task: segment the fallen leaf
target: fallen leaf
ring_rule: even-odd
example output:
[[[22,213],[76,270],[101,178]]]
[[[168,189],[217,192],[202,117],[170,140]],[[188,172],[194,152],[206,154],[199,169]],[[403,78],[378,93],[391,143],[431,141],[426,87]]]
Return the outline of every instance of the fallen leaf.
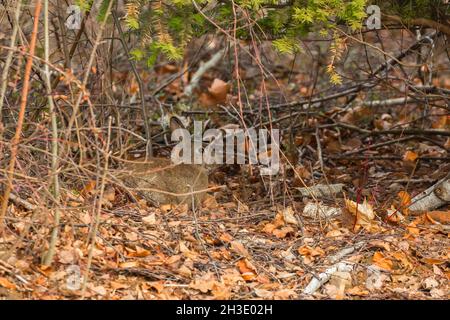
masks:
[[[119,267],[122,268],[135,268],[139,266],[139,262],[137,261],[130,261],[128,262],[123,262],[119,264]]]
[[[213,82],[209,88],[208,87],[208,91],[211,95],[216,101],[217,104],[224,103],[226,102],[227,95],[230,88],[230,85],[222,80],[217,78],[216,77],[213,81]]]
[[[285,238],[289,233],[293,233],[294,231],[295,230],[291,227],[289,226],[278,229],[277,229],[272,232],[273,235],[280,239],[283,238]]]
[[[226,233],[222,233],[219,238],[222,241],[226,243],[230,243],[233,239],[233,238],[229,233],[225,232]]]
[[[290,206],[286,208],[282,211],[283,218],[286,223],[296,225],[298,224],[298,222],[295,216],[294,217],[294,212],[291,206]]]
[[[400,208],[402,212],[405,216],[408,216],[409,214],[409,207],[411,204],[411,197],[409,193],[405,191],[401,191],[398,194],[399,199],[400,197]]]
[[[438,222],[442,224],[450,224],[450,211],[431,211],[426,213],[426,216],[434,223]]]
[[[403,156],[403,161],[410,162],[414,162],[418,158],[418,154],[412,151],[409,151],[409,150],[405,152]]]
[[[257,274],[256,269],[247,259],[242,259],[237,262],[237,266],[241,274],[242,278],[246,281],[252,281],[256,279],[257,278]]]
[[[249,253],[242,243],[236,240],[231,242],[231,250],[236,253],[243,257],[248,257],[249,255]]]
[[[5,287],[3,288],[15,290],[16,289],[16,285],[8,280],[7,278],[1,277],[0,278],[0,286]]]
[[[388,270],[392,270],[393,264],[392,260],[389,259],[384,256],[382,252],[378,251],[376,252],[375,252],[372,258],[372,262],[377,266],[383,269]]]
[[[142,218],[142,220],[145,224],[150,225],[155,225],[156,223],[156,217],[155,213],[153,213],[148,216]]]
[[[376,216],[372,206],[368,203],[366,199],[364,199],[363,203],[359,204],[349,199],[345,199],[346,209],[352,213],[352,214],[356,216],[354,231],[357,231],[361,227],[370,232],[375,232],[380,231],[380,227],[376,223],[374,220],[375,216]]]

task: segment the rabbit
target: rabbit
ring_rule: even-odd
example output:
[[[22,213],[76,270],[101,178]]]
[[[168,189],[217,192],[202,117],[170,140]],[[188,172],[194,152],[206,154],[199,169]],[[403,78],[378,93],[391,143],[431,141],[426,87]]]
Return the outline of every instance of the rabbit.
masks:
[[[141,197],[151,203],[160,205],[169,204],[177,204],[186,203],[190,204],[193,198],[196,205],[200,205],[205,198],[208,185],[208,171],[202,165],[194,164],[174,164],[171,159],[155,157],[147,159],[138,159],[124,163],[122,171],[119,178],[127,187],[136,189]],[[172,131],[178,128],[183,128],[183,125],[179,122],[175,116],[170,119],[170,127]]]

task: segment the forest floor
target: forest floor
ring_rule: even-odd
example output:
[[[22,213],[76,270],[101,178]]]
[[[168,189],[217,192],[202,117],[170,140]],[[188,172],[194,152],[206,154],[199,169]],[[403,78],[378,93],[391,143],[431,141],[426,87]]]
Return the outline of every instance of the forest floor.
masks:
[[[54,264],[50,267],[41,266],[41,254],[48,245],[47,235],[51,233],[48,214],[38,215],[33,224],[24,223],[37,214],[16,203],[11,204],[9,214],[15,217],[7,222],[10,231],[4,235],[0,252],[8,257],[0,261],[0,297],[15,299],[77,299],[82,297],[94,299],[450,299],[449,205],[419,214],[407,209],[413,197],[446,176],[450,170],[448,137],[402,132],[411,123],[423,129],[449,130],[450,117],[439,108],[430,108],[424,121],[422,105],[412,103],[395,106],[366,107],[361,101],[372,97],[362,95],[348,108],[345,96],[312,110],[284,107],[275,110],[274,122],[285,128],[296,128],[292,136],[286,134],[280,174],[272,178],[260,176],[257,168],[224,166],[216,169],[210,176],[210,187],[221,187],[207,195],[207,199],[192,212],[192,205],[166,205],[155,207],[142,200],[133,203],[126,191],[107,184],[103,197],[95,246],[89,246],[89,233],[96,219],[94,209],[97,188],[87,181],[66,194]],[[318,75],[307,66],[313,62],[301,61],[304,70],[292,68],[294,61],[279,60],[282,64],[273,63],[272,70],[278,81],[269,81],[262,93],[255,64],[244,62],[240,75],[252,89],[247,100],[264,111],[266,95],[272,105],[285,101],[308,99],[314,90],[333,93],[325,74]],[[203,76],[194,100],[203,111],[217,111],[216,105],[226,103],[235,105],[239,97],[227,85],[233,74],[217,67]],[[161,101],[169,103],[181,96],[187,79],[179,77],[167,85],[166,81],[182,69],[178,66],[168,64],[159,67],[154,74],[143,74],[144,81],[163,86]],[[336,191],[305,195],[305,187],[313,188],[319,186],[336,186]],[[318,284],[313,279],[322,275],[328,280]],[[222,126],[225,116],[211,119]],[[284,87],[284,97],[271,95]],[[87,274],[85,291],[79,277]],[[384,95],[385,86],[372,95]]]

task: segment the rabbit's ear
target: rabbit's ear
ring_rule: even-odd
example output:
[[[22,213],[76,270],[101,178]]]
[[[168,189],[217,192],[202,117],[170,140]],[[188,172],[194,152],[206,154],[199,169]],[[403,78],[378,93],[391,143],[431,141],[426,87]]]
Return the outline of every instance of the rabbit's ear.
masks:
[[[184,129],[186,128],[181,119],[177,116],[172,116],[169,121],[170,131],[172,132],[176,130],[177,129]]]

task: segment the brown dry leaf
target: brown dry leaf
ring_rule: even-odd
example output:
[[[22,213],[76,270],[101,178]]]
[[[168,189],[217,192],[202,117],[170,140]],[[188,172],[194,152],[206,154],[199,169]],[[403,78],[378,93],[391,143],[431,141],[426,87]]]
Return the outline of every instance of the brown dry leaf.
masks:
[[[185,277],[189,277],[188,278],[192,277],[192,273],[191,269],[187,266],[186,265],[182,265],[175,271],[179,272],[177,273]]]
[[[214,196],[210,195],[207,195],[205,199],[202,204],[203,204],[204,207],[210,209],[217,209],[219,206]]]
[[[92,194],[94,192],[96,185],[96,181],[94,180],[90,180],[83,188],[80,193],[83,197],[85,197]]]
[[[130,285],[129,284],[113,281],[111,281],[110,284],[112,289],[116,290],[125,289],[129,288]]]
[[[127,91],[131,96],[137,94],[139,91],[139,87],[138,83],[135,78],[136,77],[132,77],[130,81],[129,82],[128,88],[125,89],[129,89]]]
[[[422,258],[421,261],[427,264],[434,265],[440,265],[446,263],[447,263],[447,261],[443,259],[429,258]]]
[[[230,87],[230,85],[222,80],[217,78],[215,78],[212,83],[208,90],[212,97],[216,100],[216,104],[225,103],[227,98],[227,95],[229,91]]]
[[[158,293],[162,293],[165,287],[164,282],[165,281],[159,280],[161,281],[156,281],[148,282],[145,284],[149,285],[150,288],[154,288]]]
[[[16,289],[16,285],[8,280],[8,279],[4,277],[0,277],[0,286],[5,288],[8,289],[14,290]]]
[[[130,261],[128,262],[123,262],[119,264],[119,267],[122,268],[135,268],[139,266],[139,262],[137,261]]]
[[[312,248],[311,246],[305,245],[303,246],[298,248],[298,251],[300,255],[305,256],[309,256],[313,257],[318,256],[323,256],[325,253],[325,251],[319,247]]]
[[[396,259],[400,262],[403,267],[403,269],[411,270],[413,269],[413,265],[406,254],[405,253],[401,251],[397,251],[397,252],[392,253],[392,257]]]
[[[391,271],[393,267],[393,261],[384,256],[382,252],[378,251],[374,253],[372,260],[373,263],[379,267],[383,269]]]
[[[257,278],[257,274],[256,269],[247,259],[242,259],[237,262],[237,266],[241,274],[242,278],[246,281],[252,281],[256,279]]]
[[[70,264],[74,263],[76,258],[75,251],[73,250],[60,250],[58,253],[58,259],[60,263],[65,264]]]
[[[115,190],[113,187],[109,187],[105,189],[103,196],[103,198],[110,202],[111,202],[115,201],[115,195],[116,197]]]
[[[347,210],[351,212],[352,214],[356,216],[356,220],[355,224],[354,231],[358,231],[361,226],[366,230],[370,232],[375,232],[380,231],[380,227],[374,220],[375,216],[376,216],[372,206],[368,203],[365,198],[363,204],[358,204],[351,200],[345,198],[345,202]]]
[[[226,243],[230,243],[233,239],[233,238],[229,233],[225,232],[226,233],[222,233],[219,238],[222,241]]]
[[[166,64],[161,66],[157,68],[156,67],[156,71],[158,75],[162,75],[174,73],[178,71],[179,70],[178,66],[171,64]]]
[[[295,168],[296,175],[297,175],[303,179],[307,179],[307,180],[311,178],[311,172],[305,167],[301,165],[297,166]]]
[[[221,80],[216,78],[208,89],[208,92],[204,92],[200,94],[199,99],[198,97],[199,104],[205,108],[213,107],[219,104],[224,104],[227,100],[227,95],[230,88],[230,85],[225,82]]]
[[[272,299],[274,295],[274,293],[270,291],[265,289],[255,288],[254,291],[257,297],[267,299]]]
[[[405,152],[403,156],[403,161],[410,162],[414,162],[418,158],[418,154],[412,151],[409,150]]]
[[[398,209],[396,209],[394,205],[393,206],[392,204],[390,209],[387,209],[387,214],[386,216],[388,221],[396,223],[402,222],[405,218],[400,212]]]
[[[325,237],[330,238],[335,238],[339,237],[343,235],[343,232],[339,229],[336,229],[332,230],[326,233]]]
[[[444,145],[446,149],[449,149],[450,147],[450,138],[447,138],[447,139]]]
[[[450,211],[431,211],[426,213],[427,218],[433,222],[434,223],[439,222],[437,223],[446,224],[450,224]]]
[[[173,210],[174,208],[175,207],[171,204],[163,204],[165,205],[161,205],[160,208],[162,212],[167,213]]]
[[[292,297],[296,297],[299,295],[292,289],[282,289],[274,293],[274,299],[278,299],[283,300],[291,299]]]
[[[345,294],[345,290],[351,286],[352,282],[352,277],[350,272],[338,272],[340,271],[333,273],[330,279],[329,284],[332,286],[336,287],[335,296],[332,298],[340,300],[344,298]]]
[[[359,286],[355,286],[355,287],[349,289],[345,292],[349,295],[358,296],[367,296],[369,293],[369,291]]]
[[[103,296],[105,296],[107,293],[107,291],[105,287],[101,286],[91,286],[90,289],[91,290],[97,294]]]
[[[141,247],[137,246],[136,247],[136,251],[130,253],[129,256],[132,257],[146,257],[150,255],[151,253],[151,252]]]
[[[222,284],[216,281],[211,292],[216,300],[229,300],[231,297],[231,288],[224,284]]]
[[[264,227],[262,231],[269,234],[272,234],[275,229],[277,228],[276,225],[275,225],[271,223],[267,223]]]
[[[411,204],[411,197],[409,193],[405,191],[400,191],[398,194],[399,199],[400,197],[400,205],[402,212],[405,216],[409,215],[409,207]]]
[[[215,99],[208,93],[201,93],[198,99],[199,104],[203,107],[206,108],[212,107],[216,105],[217,104]]]
[[[181,255],[175,255],[171,256],[165,260],[165,264],[170,265],[175,263],[179,261],[180,261],[181,257]]]
[[[183,241],[180,241],[179,244],[179,248],[181,253],[183,253],[186,257],[191,259],[195,261],[197,259],[198,255],[197,253],[188,249],[186,245],[185,245]]]
[[[249,255],[249,253],[242,243],[236,240],[231,242],[231,251],[232,251],[238,254],[243,257],[248,257]]]
[[[377,247],[386,250],[388,252],[392,251],[391,250],[390,243],[382,240],[373,240],[369,242],[369,244],[375,247]]]
[[[156,217],[155,213],[153,213],[147,216],[142,218],[142,220],[145,224],[150,225],[155,225],[156,223]]]
[[[415,219],[410,223],[407,226],[408,233],[404,236],[407,238],[417,236],[420,234],[420,230],[417,226],[417,225],[426,223],[425,222],[426,219],[427,221],[425,214],[420,216]]]
[[[189,284],[189,287],[193,289],[198,290],[203,293],[208,293],[206,292],[211,291],[216,283],[216,281],[213,274],[209,272],[208,272],[200,278],[198,278],[193,281]]]
[[[298,223],[298,222],[294,215],[294,211],[290,205],[289,207],[285,208],[281,213],[283,217],[283,220],[288,224],[292,224],[297,225]]]
[[[289,234],[294,232],[294,229],[292,227],[288,226],[280,229],[276,229],[271,233],[275,236],[280,239],[284,238]]]
[[[443,115],[439,116],[435,116],[431,118],[435,119],[432,122],[432,128],[435,129],[445,129],[447,124],[449,121],[449,119],[447,115]]]

